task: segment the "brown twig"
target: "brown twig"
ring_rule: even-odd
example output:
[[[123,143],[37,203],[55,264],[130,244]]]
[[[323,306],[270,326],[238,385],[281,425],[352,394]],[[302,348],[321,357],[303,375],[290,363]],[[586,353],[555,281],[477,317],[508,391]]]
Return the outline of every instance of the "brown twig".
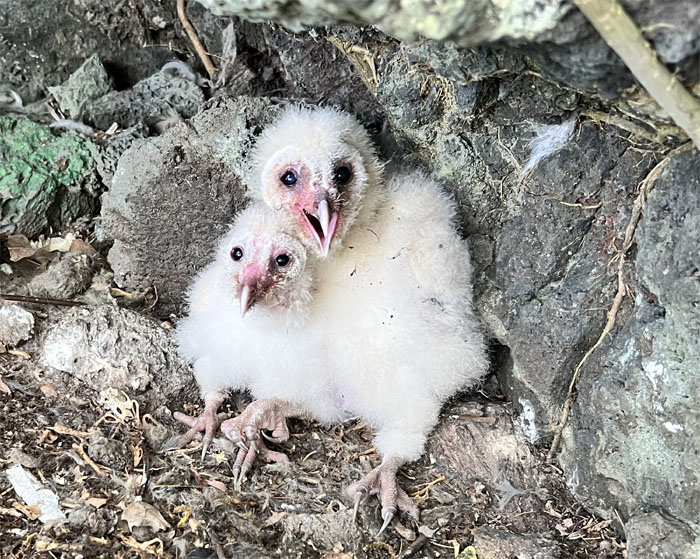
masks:
[[[618,254],[617,279],[617,291],[612,304],[607,314],[607,321],[596,343],[588,349],[575,368],[569,384],[567,395],[563,405],[553,441],[546,458],[547,462],[551,462],[559,449],[565,427],[568,422],[573,404],[575,399],[574,390],[582,368],[586,361],[600,346],[613,329],[617,315],[627,291],[626,285],[624,281],[624,267],[626,260],[626,255],[633,243],[635,232],[641,216],[648,195],[666,164],[675,156],[693,148],[692,141],[687,143],[672,151],[653,168],[640,185],[638,195],[634,202],[630,218],[626,229],[622,247]]]
[[[609,46],[616,52],[641,84],[658,103],[688,135],[700,150],[700,102],[690,94],[659,60],[656,53],[645,39],[640,30],[616,0],[573,0],[576,5],[596,29]]]
[[[84,449],[82,444],[73,443],[72,448],[77,451],[80,456],[100,477],[104,477],[106,475],[101,466],[94,462],[88,455]]]
[[[177,12],[181,23],[194,47],[197,54],[201,60],[210,78],[214,78],[217,70],[213,64],[210,57],[200,39],[197,32],[188,19],[185,8],[185,0],[177,0]]]
[[[76,306],[83,306],[87,304],[85,302],[51,298],[46,298],[29,296],[6,294],[0,293],[0,298],[9,301],[38,304],[61,306],[67,306],[71,307]]]

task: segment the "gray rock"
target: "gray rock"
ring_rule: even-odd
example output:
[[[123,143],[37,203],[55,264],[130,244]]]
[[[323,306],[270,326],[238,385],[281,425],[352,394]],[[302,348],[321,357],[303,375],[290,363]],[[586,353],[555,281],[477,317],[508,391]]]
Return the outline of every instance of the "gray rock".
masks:
[[[0,298],[0,344],[7,346],[14,347],[27,340],[33,335],[35,322],[34,315],[18,305],[4,303]]]
[[[170,120],[176,122],[180,119],[192,117],[204,102],[203,92],[196,82],[167,72],[158,72],[140,81],[130,89],[112,92],[85,104],[85,120],[100,129],[107,130],[115,121],[122,129],[144,123],[155,128]]]
[[[671,319],[687,331],[687,337],[700,340],[700,158],[696,149],[676,156],[666,167],[651,192],[637,236],[639,251],[636,264],[641,278],[651,291],[659,297],[660,304],[665,307]],[[700,342],[692,346],[700,349]]]
[[[253,21],[275,21],[297,32],[307,27],[349,24],[365,27],[376,27],[391,36],[409,42],[425,38],[458,45],[466,56],[468,52],[465,48],[485,44],[508,44],[525,56],[547,75],[577,88],[598,92],[606,96],[616,96],[633,82],[631,76],[619,59],[607,46],[580,12],[567,3],[557,0],[516,2],[497,2],[490,0],[468,2],[453,0],[436,4],[427,0],[406,4],[393,2],[367,2],[359,4],[350,0],[322,3],[305,0],[247,2],[243,0],[198,0],[216,14],[234,14]],[[656,2],[652,0],[626,0],[623,4],[651,42],[664,62],[678,64],[692,77],[696,74],[696,56],[700,49],[700,26],[697,22],[700,9],[693,0]]]
[[[241,177],[246,173],[246,156],[262,126],[272,118],[275,109],[266,99],[244,98],[214,101],[187,125],[181,124],[159,137],[137,142],[120,160],[111,190],[103,196],[102,213],[105,229],[116,242],[108,257],[118,283],[127,288],[149,283],[155,285],[159,297],[158,310],[163,313],[182,312],[185,291],[197,270],[208,262],[215,242],[246,202],[245,192]]]
[[[27,286],[28,293],[33,296],[63,299],[71,299],[86,290],[89,286],[95,270],[95,264],[92,258],[84,254],[75,254],[67,253],[59,259],[51,263],[48,268],[31,279]]]
[[[520,39],[534,38],[538,33],[552,28],[570,8],[557,0],[516,2],[492,2],[488,0],[466,3],[460,0],[451,0],[443,3],[438,7],[427,0],[415,2],[409,6],[398,3],[382,2],[335,2],[326,4],[301,0],[295,0],[287,2],[265,1],[252,3],[241,0],[197,0],[218,15],[239,15],[253,21],[276,21],[295,31],[300,31],[310,25],[324,26],[339,23],[347,23],[362,26],[372,25],[391,35],[406,41],[416,41],[420,36],[434,39],[462,41],[469,44],[477,44],[483,42],[494,42],[505,37]]]
[[[653,512],[633,516],[626,525],[628,559],[643,559],[647,558],[662,559],[697,559],[700,555],[700,534],[677,520],[657,512]]]
[[[47,374],[67,373],[77,378],[94,391],[101,391],[108,388],[116,388],[135,395],[141,403],[150,409],[154,409],[163,404],[190,399],[198,391],[189,366],[179,357],[173,331],[165,329],[152,320],[132,311],[105,305],[97,307],[74,308],[63,312],[52,312],[42,326],[40,334],[35,341],[41,365],[48,368]]]
[[[322,37],[291,33],[278,26],[266,25],[253,25],[241,20],[237,25],[237,32],[240,40],[250,48],[265,54],[269,57],[270,65],[267,70],[270,75],[266,84],[262,86],[263,91],[282,84],[286,97],[300,99],[314,104],[318,103],[341,106],[367,122],[371,122],[384,112],[361,78],[360,72],[343,53],[326,38]],[[323,79],[318,79],[319,68],[323,68]],[[231,91],[235,95],[240,95],[240,91]],[[339,40],[343,39],[342,34],[338,33]]]
[[[90,505],[83,505],[71,511],[68,516],[68,522],[71,528],[81,533],[89,533],[96,537],[102,537],[109,533],[116,526],[118,519],[116,512],[105,507],[98,509]]]
[[[527,76],[492,80],[500,61],[474,53],[470,58],[448,49],[441,61],[422,47],[408,46],[387,53],[380,63],[379,102],[384,107],[404,158],[403,165],[422,165],[441,180],[458,201],[464,231],[468,234],[477,275],[475,288],[476,304],[492,336],[509,349],[510,355],[500,377],[505,390],[519,408],[529,410],[529,435],[534,442],[547,437],[565,396],[571,374],[582,353],[594,342],[605,321],[605,311],[581,312],[581,309],[605,309],[612,297],[615,285],[608,267],[610,239],[623,233],[631,201],[628,197],[653,163],[652,157],[630,151],[614,128],[603,129],[584,123],[558,151],[543,125],[570,121],[579,100],[575,94]],[[525,174],[531,154],[529,143],[534,138],[550,143],[550,153]],[[454,74],[460,69],[468,74],[474,72],[480,81],[458,81]]]
[[[700,469],[700,422],[692,396],[700,391],[700,303],[697,274],[700,237],[698,214],[700,207],[697,186],[700,157],[690,152],[678,156],[670,162],[656,183],[647,203],[642,221],[637,231],[639,248],[636,259],[637,269],[647,285],[637,284],[634,309],[624,308],[618,321],[622,324],[583,370],[571,426],[561,460],[573,491],[588,507],[609,518],[616,509],[624,520],[639,510],[660,509],[687,523],[697,523],[697,504],[700,500],[698,473]]]
[[[49,227],[59,230],[70,220],[94,211],[97,195],[101,186],[95,171],[95,157],[98,150],[92,142],[71,131],[58,136],[54,135],[48,126],[38,124],[23,116],[0,115],[0,159],[2,166],[0,173],[0,232],[5,231],[19,233],[31,238],[48,231]]]
[[[131,457],[128,447],[122,442],[117,440],[99,436],[90,442],[87,449],[88,455],[96,462],[118,471],[124,471],[130,461]]]
[[[490,488],[498,500],[498,509],[502,511],[508,506],[516,506],[523,495],[539,491],[539,482],[535,475],[537,460],[532,453],[522,432],[514,422],[512,417],[502,406],[490,405],[483,406],[473,403],[460,408],[450,407],[429,440],[428,452],[432,462],[439,464],[440,471],[445,473],[458,488],[465,491],[477,480]]]
[[[49,91],[57,100],[61,109],[67,117],[78,120],[81,118],[84,106],[89,102],[105,95],[112,90],[111,80],[98,56],[93,54],[60,86],[49,87]]]
[[[295,537],[306,543],[318,548],[333,549],[339,544],[346,549],[351,549],[359,547],[361,534],[357,524],[352,518],[352,512],[349,508],[339,512],[331,512],[324,514],[288,514],[283,518],[282,523],[285,529]]]
[[[151,18],[158,15],[171,24],[177,17],[172,6],[173,18],[168,12],[169,7],[149,2],[145,5],[122,5],[117,16],[114,6],[108,6],[99,0],[82,0],[78,3],[64,0],[47,3],[28,3],[21,0],[5,0],[2,5],[0,24],[3,39],[0,43],[0,83],[10,84],[13,89],[18,91],[25,102],[44,98],[47,87],[61,84],[94,53],[99,57],[120,88],[129,86],[150,75],[174,56],[168,44],[178,52],[184,50],[187,43],[171,33],[160,34],[148,29],[144,16]]]
[[[560,545],[555,541],[539,534],[517,534],[509,531],[488,526],[480,526],[473,533],[474,541],[473,545],[476,550],[479,559],[502,559],[506,558],[523,559],[558,559],[561,555]]]

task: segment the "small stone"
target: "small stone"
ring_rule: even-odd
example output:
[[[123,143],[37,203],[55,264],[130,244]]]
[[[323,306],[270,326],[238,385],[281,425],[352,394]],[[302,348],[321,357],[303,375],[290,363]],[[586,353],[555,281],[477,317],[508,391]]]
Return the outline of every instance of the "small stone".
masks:
[[[100,464],[105,465],[117,471],[123,471],[127,465],[129,456],[129,452],[125,444],[120,441],[103,437],[99,437],[89,444],[87,451],[88,455],[95,461]]]
[[[34,325],[34,316],[29,312],[18,305],[8,304],[0,307],[0,343],[6,346],[15,347],[20,343],[27,340],[33,335]]]
[[[474,546],[478,555],[479,559],[501,559],[507,557],[516,557],[520,559],[556,559],[560,557],[561,551],[558,543],[548,538],[535,534],[518,534],[505,530],[497,529],[487,526],[481,526],[474,531]]]

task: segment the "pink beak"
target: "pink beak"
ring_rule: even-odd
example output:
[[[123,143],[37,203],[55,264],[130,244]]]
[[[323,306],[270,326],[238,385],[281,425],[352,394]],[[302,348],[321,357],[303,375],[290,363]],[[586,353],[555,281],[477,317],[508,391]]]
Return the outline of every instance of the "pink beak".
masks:
[[[338,218],[338,211],[332,211],[325,192],[326,191],[322,191],[322,198],[317,204],[314,212],[308,212],[302,209],[302,213],[308,230],[316,240],[324,257],[328,255],[332,240],[336,230]]]
[[[264,273],[264,269],[259,264],[249,264],[239,276],[239,281],[241,286],[240,293],[240,309],[241,315],[243,318],[256,301],[256,294],[259,282]]]

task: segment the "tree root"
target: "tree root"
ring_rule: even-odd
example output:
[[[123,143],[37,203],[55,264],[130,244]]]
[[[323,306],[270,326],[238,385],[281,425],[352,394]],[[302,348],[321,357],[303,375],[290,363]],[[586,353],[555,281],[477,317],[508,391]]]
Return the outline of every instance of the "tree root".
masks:
[[[576,5],[596,29],[609,46],[616,52],[641,84],[659,104],[688,135],[698,149],[700,149],[700,102],[690,94],[659,60],[656,53],[645,39],[639,29],[616,0],[573,0]]]
[[[664,168],[671,159],[681,153],[693,149],[693,142],[687,142],[669,153],[655,166],[641,183],[639,187],[639,192],[633,204],[631,215],[626,229],[622,247],[617,256],[617,291],[612,304],[607,314],[607,321],[596,343],[588,349],[575,368],[571,379],[552,443],[546,458],[546,462],[551,462],[559,450],[563,436],[563,432],[568,422],[575,399],[575,388],[582,368],[586,361],[601,345],[614,327],[617,315],[627,291],[627,287],[624,281],[624,266],[626,262],[626,255],[634,241],[634,237],[647,197]]]
[[[210,78],[213,79],[217,71],[209,56],[196,31],[188,19],[185,8],[185,0],[177,0],[177,12],[181,23],[194,47],[197,54],[201,60]]]

